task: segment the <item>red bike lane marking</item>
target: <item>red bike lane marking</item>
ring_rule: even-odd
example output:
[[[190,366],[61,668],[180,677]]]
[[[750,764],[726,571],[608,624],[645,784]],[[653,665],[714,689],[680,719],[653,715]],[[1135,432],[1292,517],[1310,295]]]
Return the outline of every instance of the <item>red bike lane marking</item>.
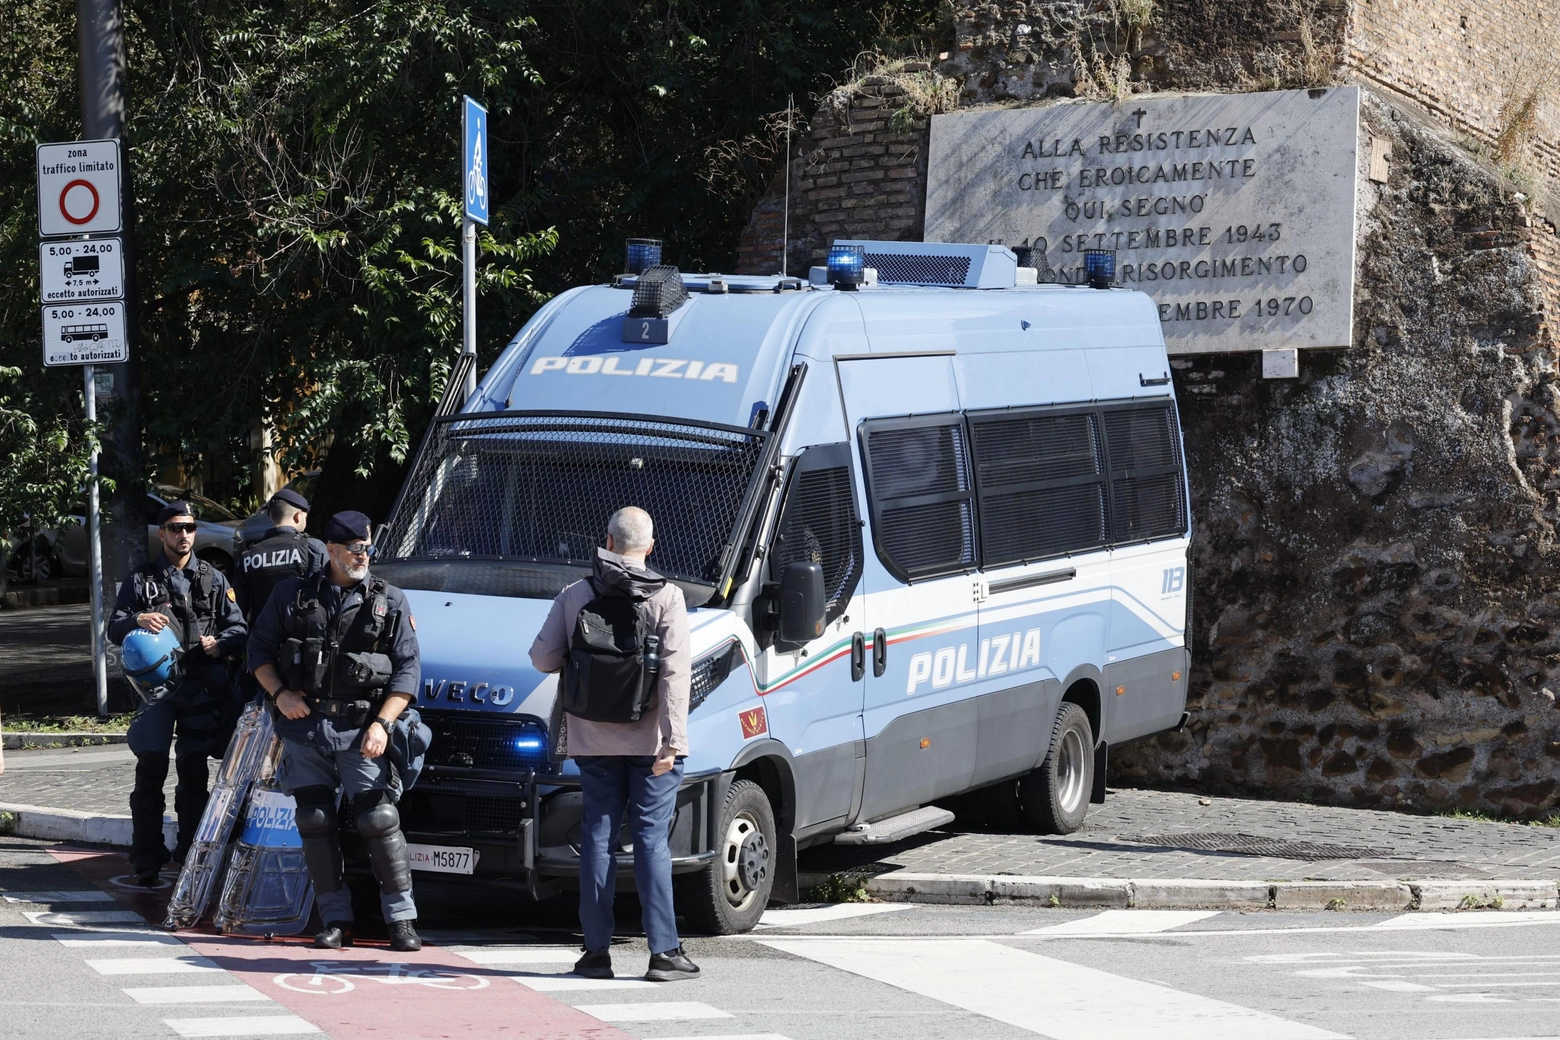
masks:
[[[431,945],[416,953],[394,953],[383,941],[336,951],[312,949],[306,937],[265,939],[219,935],[206,929],[173,933],[194,952],[209,959],[292,1012],[321,1028],[332,1040],[481,1040],[488,1037],[522,1040],[633,1040],[630,1034],[516,982],[502,969],[472,964],[452,952]],[[48,850],[55,858],[145,917],[153,926],[161,926],[171,886],[160,890],[138,889],[113,881],[128,872],[122,854],[57,845]],[[251,1004],[245,1014],[259,1010]]]

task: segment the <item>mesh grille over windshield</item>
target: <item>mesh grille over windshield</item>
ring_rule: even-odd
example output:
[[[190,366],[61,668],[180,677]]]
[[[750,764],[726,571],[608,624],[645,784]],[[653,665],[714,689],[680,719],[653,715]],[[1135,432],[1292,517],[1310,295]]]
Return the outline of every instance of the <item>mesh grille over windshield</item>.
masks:
[[[436,423],[404,490],[380,559],[494,559],[588,566],[597,546],[604,544],[606,521],[617,508],[632,504],[648,510],[654,522],[656,544],[648,566],[667,577],[705,583],[719,582],[723,561],[763,443],[762,432],[636,417],[558,416],[545,413],[453,418]]]

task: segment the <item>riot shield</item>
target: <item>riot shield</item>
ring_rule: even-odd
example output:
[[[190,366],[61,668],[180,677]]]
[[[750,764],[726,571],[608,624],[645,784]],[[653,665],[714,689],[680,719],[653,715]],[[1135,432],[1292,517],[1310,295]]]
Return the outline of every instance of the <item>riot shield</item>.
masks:
[[[263,934],[292,935],[305,931],[312,912],[313,892],[295,823],[295,802],[276,788],[275,772],[282,750],[282,740],[272,736],[251,788],[244,826],[229,863],[214,923],[225,934]]]
[[[201,920],[218,888],[228,857],[235,824],[246,804],[251,785],[274,740],[271,718],[264,705],[257,701],[244,708],[198,826],[195,837],[174,886],[163,927],[172,930],[191,927]]]

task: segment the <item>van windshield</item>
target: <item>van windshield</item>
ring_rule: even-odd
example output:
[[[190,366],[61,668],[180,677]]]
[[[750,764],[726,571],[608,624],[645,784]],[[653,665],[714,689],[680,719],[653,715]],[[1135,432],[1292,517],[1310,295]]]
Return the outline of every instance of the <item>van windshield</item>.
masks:
[[[648,566],[670,578],[712,586],[718,583],[733,551],[737,520],[751,485],[764,434],[760,431],[655,419],[539,413],[509,413],[497,416],[438,419],[410,475],[380,552],[381,562],[480,560],[588,568],[597,547],[604,544],[606,521],[620,507],[634,504],[647,510],[654,520],[656,544]]]

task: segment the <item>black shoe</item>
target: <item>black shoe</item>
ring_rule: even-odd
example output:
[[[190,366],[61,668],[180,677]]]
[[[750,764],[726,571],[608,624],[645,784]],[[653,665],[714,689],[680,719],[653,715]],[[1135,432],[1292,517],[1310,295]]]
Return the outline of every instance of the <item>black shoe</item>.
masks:
[[[659,954],[652,954],[645,978],[651,981],[663,982],[698,978],[701,970],[687,956],[680,945],[675,949]]]
[[[160,873],[161,865],[148,860],[144,860],[140,862],[132,864],[132,873],[134,883],[141,886],[150,887],[156,886],[160,879]]]
[[[594,951],[587,950],[584,954],[575,964],[572,970],[573,974],[592,979],[610,979],[614,978],[609,947]]]
[[[350,922],[329,922],[322,931],[315,935],[312,945],[317,949],[337,949],[353,946],[353,936]]]
[[[391,949],[400,952],[415,952],[422,948],[422,941],[415,929],[413,920],[390,921],[388,925]]]

